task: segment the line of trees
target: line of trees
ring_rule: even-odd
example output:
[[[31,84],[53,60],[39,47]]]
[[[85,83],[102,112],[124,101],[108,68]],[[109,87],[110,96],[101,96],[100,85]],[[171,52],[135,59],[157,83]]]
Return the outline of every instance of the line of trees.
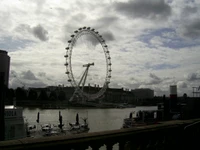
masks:
[[[56,101],[58,100],[63,101],[67,100],[66,97],[66,93],[62,90],[55,90],[49,91],[45,89],[46,88],[40,90],[30,89],[24,89],[20,87],[16,88],[18,89],[7,89],[6,96],[7,97],[6,102],[9,104],[11,104],[15,98],[16,101],[24,101],[28,100],[35,101]]]

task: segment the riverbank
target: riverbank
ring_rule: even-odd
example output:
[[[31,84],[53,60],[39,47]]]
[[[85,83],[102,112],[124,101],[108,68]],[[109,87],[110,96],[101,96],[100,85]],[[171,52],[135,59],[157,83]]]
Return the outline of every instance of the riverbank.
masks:
[[[57,109],[74,108],[135,108],[136,106],[137,105],[126,104],[122,103],[124,104],[114,103],[104,103],[106,102],[102,103],[88,102],[81,103],[83,102],[77,103],[79,102],[74,103],[76,102],[70,103],[57,103],[53,102],[55,103],[34,103],[36,104],[30,103],[17,103],[17,106],[24,107],[36,108],[49,109]]]

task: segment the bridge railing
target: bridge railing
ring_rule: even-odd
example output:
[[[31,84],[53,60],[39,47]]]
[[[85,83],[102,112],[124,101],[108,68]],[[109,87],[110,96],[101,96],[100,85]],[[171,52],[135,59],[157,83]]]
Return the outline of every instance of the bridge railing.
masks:
[[[90,149],[95,150],[102,149],[103,145],[103,149],[112,150],[117,144],[117,149],[122,150],[129,150],[144,149],[153,150],[158,149],[156,150],[173,149],[199,149],[200,147],[199,143],[200,129],[200,119],[192,119],[190,120],[181,120],[161,122],[162,123],[151,125],[138,127],[136,128],[122,129],[109,131],[88,133],[81,134],[75,135],[57,136],[41,138],[28,138],[15,140],[3,141],[0,142],[0,150],[6,150],[11,149],[15,150],[26,149],[43,149],[41,150],[52,149],[81,150]]]

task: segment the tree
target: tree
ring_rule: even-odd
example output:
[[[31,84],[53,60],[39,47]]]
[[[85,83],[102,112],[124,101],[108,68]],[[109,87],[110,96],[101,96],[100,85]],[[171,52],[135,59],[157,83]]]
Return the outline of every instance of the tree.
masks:
[[[57,100],[57,95],[56,91],[51,91],[49,98],[51,100]]]
[[[37,92],[35,90],[31,89],[30,88],[28,95],[28,99],[31,100],[36,100],[38,96]]]
[[[62,101],[66,99],[66,95],[64,91],[59,91],[58,98],[58,99]]]
[[[27,91],[25,89],[18,87],[15,92],[16,94],[16,100],[18,101],[23,100],[27,100]]]
[[[47,93],[45,89],[42,89],[38,98],[40,100],[48,100],[49,99]]]
[[[6,94],[6,98],[7,96],[6,100],[8,104],[8,105],[12,105],[13,104],[13,100],[15,96],[15,92],[14,89],[10,88],[12,89],[7,89]]]

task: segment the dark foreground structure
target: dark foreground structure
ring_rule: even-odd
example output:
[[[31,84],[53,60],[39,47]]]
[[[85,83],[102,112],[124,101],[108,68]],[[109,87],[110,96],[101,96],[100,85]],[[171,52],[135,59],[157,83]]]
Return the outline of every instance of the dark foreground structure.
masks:
[[[118,150],[127,150],[146,149],[150,150],[151,149],[155,150],[155,149],[159,150],[170,149],[200,149],[200,119],[191,119],[189,120],[184,120],[166,121],[161,123],[133,128],[115,130],[102,132],[98,132],[68,136],[58,136],[34,139],[35,138],[28,138],[15,140],[5,141],[0,141],[0,149],[3,150],[30,150],[40,149],[44,150],[55,149],[64,149],[69,150],[73,149],[78,150],[86,149],[90,148],[94,150],[98,150],[102,145],[108,150],[112,150],[113,146],[117,144]]]

